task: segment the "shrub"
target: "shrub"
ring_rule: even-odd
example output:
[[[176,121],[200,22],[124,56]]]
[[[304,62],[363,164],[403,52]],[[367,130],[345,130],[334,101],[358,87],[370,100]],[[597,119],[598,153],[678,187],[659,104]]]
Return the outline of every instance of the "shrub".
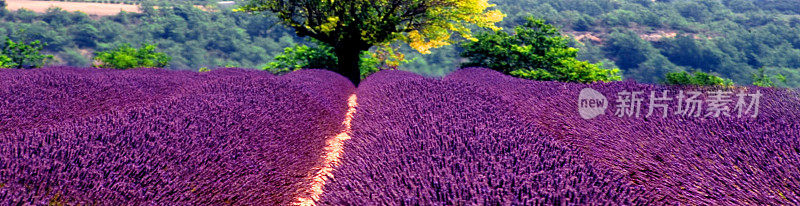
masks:
[[[332,47],[323,45],[316,46],[298,45],[294,45],[296,46],[284,48],[284,53],[275,57],[275,60],[269,63],[262,69],[277,74],[281,74],[305,68],[327,69],[332,68],[336,68],[337,60],[333,52]]]
[[[0,54],[0,68],[15,68],[19,69],[26,68],[38,68],[43,66],[47,60],[52,59],[53,55],[45,55],[40,53],[40,52],[46,44],[44,44],[37,40],[30,43],[18,42],[13,41],[6,36],[6,41]]]
[[[665,79],[665,84],[670,85],[679,85],[710,86],[728,86],[733,85],[732,80],[719,77],[709,74],[702,72],[694,72],[694,74],[690,74],[684,71],[685,72],[675,72],[667,73]]]
[[[771,76],[767,74],[766,73],[764,68],[760,68],[757,72],[752,74],[751,76],[752,82],[753,80],[753,85],[763,87],[776,87],[777,85],[775,81],[772,80],[774,79],[781,83],[786,84],[787,80],[787,78],[781,74],[777,74]]]
[[[94,59],[100,63],[93,66],[103,68],[123,69],[140,68],[161,68],[166,67],[171,59],[172,58],[163,53],[156,52],[156,45],[146,44],[142,44],[140,48],[138,49],[132,47],[128,44],[124,44],[109,51],[102,52],[98,52]]]
[[[477,66],[490,68],[504,73],[523,78],[537,80],[589,83],[599,81],[617,81],[621,80],[618,69],[605,69],[602,64],[594,64],[576,60],[578,49],[569,47],[567,38],[563,37],[556,27],[545,23],[539,19],[529,18],[526,24],[515,28],[516,34],[512,35],[502,31],[478,34],[477,41],[472,41],[462,44],[465,50],[462,55],[470,60],[464,66]]]
[[[275,57],[275,60],[267,64],[262,69],[276,74],[280,74],[301,69],[307,68],[328,69],[337,68],[338,59],[333,52],[333,47],[315,41],[312,46],[302,45],[297,45],[285,48],[284,53]],[[404,55],[395,48],[390,45],[380,45],[372,52],[368,51],[362,52],[361,58],[360,69],[362,79],[380,70],[390,70],[397,69],[400,65],[411,62],[411,60],[406,60]]]

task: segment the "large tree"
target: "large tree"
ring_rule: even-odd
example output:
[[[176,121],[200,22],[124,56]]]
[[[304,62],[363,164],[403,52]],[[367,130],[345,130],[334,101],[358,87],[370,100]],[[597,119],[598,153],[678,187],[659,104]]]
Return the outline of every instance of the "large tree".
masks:
[[[389,43],[400,40],[406,42],[413,48],[422,53],[429,53],[429,49],[439,47],[453,43],[456,39],[453,34],[457,34],[466,39],[474,40],[469,29],[470,25],[500,30],[494,24],[501,21],[504,15],[496,10],[489,10],[493,5],[484,0],[250,0],[239,10],[256,13],[264,12],[277,15],[284,24],[295,29],[297,34],[302,37],[309,36],[333,47],[338,61],[338,67],[335,71],[349,78],[354,84],[358,85],[360,78],[359,64],[360,54],[375,45]]]

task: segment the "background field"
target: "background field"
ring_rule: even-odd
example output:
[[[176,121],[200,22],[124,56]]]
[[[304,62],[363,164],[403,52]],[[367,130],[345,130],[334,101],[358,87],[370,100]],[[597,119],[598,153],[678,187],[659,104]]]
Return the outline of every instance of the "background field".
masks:
[[[123,4],[101,3],[79,2],[42,1],[26,0],[6,0],[8,10],[15,11],[22,8],[37,12],[43,13],[54,6],[70,12],[79,11],[89,15],[106,16],[116,15],[122,11],[129,12],[141,12],[138,5]]]

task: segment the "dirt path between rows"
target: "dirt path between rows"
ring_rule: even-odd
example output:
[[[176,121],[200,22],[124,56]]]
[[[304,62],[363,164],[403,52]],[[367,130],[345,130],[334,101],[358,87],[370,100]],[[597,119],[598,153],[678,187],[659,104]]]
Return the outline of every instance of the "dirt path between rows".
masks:
[[[344,129],[337,135],[327,140],[327,145],[324,149],[325,153],[323,157],[323,163],[321,168],[314,168],[319,170],[311,178],[311,185],[304,191],[302,196],[298,197],[293,204],[294,205],[306,206],[315,205],[315,201],[318,201],[323,192],[323,188],[329,177],[332,177],[331,173],[332,173],[335,167],[339,166],[341,156],[342,158],[344,147],[344,142],[350,139],[351,126],[351,122],[356,112],[357,102],[357,98],[355,94],[352,94],[348,100],[348,109],[343,121]]]

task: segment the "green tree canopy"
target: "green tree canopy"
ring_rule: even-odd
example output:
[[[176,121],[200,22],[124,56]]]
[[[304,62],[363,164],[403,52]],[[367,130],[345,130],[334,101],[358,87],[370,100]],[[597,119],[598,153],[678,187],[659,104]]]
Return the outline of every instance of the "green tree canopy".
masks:
[[[464,65],[469,66],[476,66],[487,67],[511,75],[529,79],[587,83],[598,81],[616,81],[621,79],[618,69],[604,69],[602,64],[593,64],[583,61],[576,60],[578,49],[567,46],[568,40],[560,34],[557,28],[544,22],[544,20],[529,18],[523,26],[519,26],[515,29],[516,33],[512,35],[502,31],[481,34],[477,35],[478,41],[465,43],[463,46],[465,50],[461,56],[468,58],[469,62]]]
[[[325,0],[250,0],[239,10],[249,12],[269,12],[275,14],[286,25],[295,29],[299,37],[309,36],[333,47],[338,60],[337,71],[347,77],[356,85],[360,80],[359,60],[362,52],[369,50],[372,46],[385,44],[400,40],[407,42],[411,47],[423,53],[428,53],[430,49],[450,44],[453,40],[452,34],[457,33],[468,39],[472,39],[468,25],[497,29],[494,24],[502,20],[503,14],[496,10],[488,10],[492,5],[485,0],[349,0],[345,1]]]

